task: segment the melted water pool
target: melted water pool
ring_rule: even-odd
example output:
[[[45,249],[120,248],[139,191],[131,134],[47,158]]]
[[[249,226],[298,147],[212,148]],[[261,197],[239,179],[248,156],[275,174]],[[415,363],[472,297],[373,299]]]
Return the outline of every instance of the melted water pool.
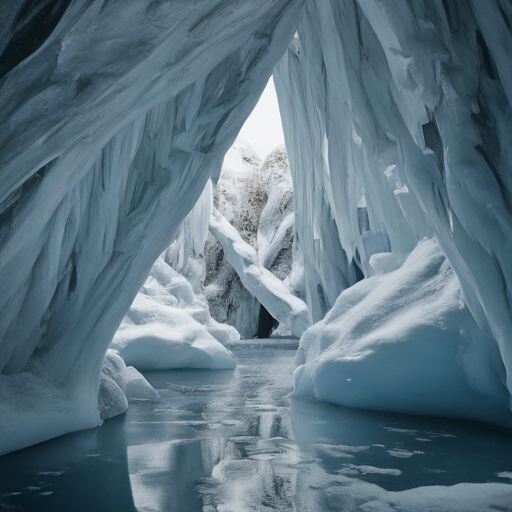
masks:
[[[294,350],[277,349],[275,340],[271,344],[259,342],[233,349],[240,365],[233,371],[212,371],[190,370],[151,372],[144,374],[162,396],[161,404],[133,403],[126,415],[107,421],[101,428],[72,434],[0,458],[0,510],[57,511],[156,511],[197,512],[293,511],[308,512],[339,511],[502,511],[512,511],[512,438],[509,432],[476,424],[438,419],[411,417],[339,408],[311,400],[291,399]]]

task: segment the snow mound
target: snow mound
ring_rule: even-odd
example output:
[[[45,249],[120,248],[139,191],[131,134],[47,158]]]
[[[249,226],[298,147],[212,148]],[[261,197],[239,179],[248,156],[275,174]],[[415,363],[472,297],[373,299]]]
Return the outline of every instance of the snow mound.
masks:
[[[112,379],[104,374],[102,374],[100,381],[100,385],[98,397],[98,408],[101,420],[105,420],[124,413],[128,407],[128,402],[126,396],[116,382]]]
[[[0,455],[20,449],[72,431],[95,427],[101,424],[97,406],[97,395],[91,399],[91,395],[76,386],[68,387],[56,385],[43,377],[40,368],[33,368],[32,372],[22,372],[10,375],[0,374]]]
[[[138,400],[145,400],[153,402],[159,402],[160,398],[159,394],[139,372],[131,366],[127,367],[124,361],[115,350],[109,349],[106,354],[103,362],[98,399],[98,409],[102,420],[116,416],[123,413],[127,410],[129,403]]]
[[[512,414],[508,407],[508,393],[504,383],[504,371],[495,340],[483,333],[474,320],[464,303],[457,278],[435,240],[424,240],[411,254],[400,269],[366,279],[343,292],[323,321],[316,324],[303,335],[297,357],[298,367],[295,372],[295,395],[308,395],[326,401],[345,406],[402,413],[448,416],[512,426]]]
[[[162,257],[157,260],[145,284],[131,306],[114,338],[111,347],[119,352],[126,364],[141,370],[150,370],[180,368],[196,368],[227,369],[236,367],[236,361],[231,353],[214,336],[227,343],[239,340],[236,331],[228,326],[223,326],[212,320],[206,304],[197,298],[189,282],[166,263]]]

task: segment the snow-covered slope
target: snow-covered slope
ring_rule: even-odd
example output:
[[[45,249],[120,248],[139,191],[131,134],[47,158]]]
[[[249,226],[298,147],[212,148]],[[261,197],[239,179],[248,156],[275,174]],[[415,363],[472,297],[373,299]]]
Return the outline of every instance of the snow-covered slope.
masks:
[[[512,282],[512,151],[512,75],[510,71],[512,8],[507,0],[478,1],[434,0],[385,2],[380,0],[358,0],[350,3],[333,0],[311,0],[306,6],[294,42],[278,66],[275,78],[294,186],[298,240],[304,254],[308,303],[317,321],[334,305],[339,293],[362,277],[375,274],[371,259],[374,254],[391,253],[399,259],[413,250],[421,238],[435,235],[458,279],[468,308],[485,333],[486,353],[500,353],[499,364],[507,370],[501,376],[512,391],[512,300],[510,289]],[[339,358],[348,357],[344,327],[339,323],[337,329],[331,329],[330,343],[338,340],[328,352],[334,369]],[[360,315],[367,320],[367,337],[372,331],[374,301],[362,301]],[[348,400],[346,385],[330,392],[329,399],[339,402]],[[455,352],[449,358],[445,352],[441,357],[460,376]],[[390,304],[379,303],[378,315],[397,315]],[[482,358],[468,374],[485,372],[487,358]],[[468,401],[466,409],[455,408],[452,414],[468,417],[471,413]],[[371,358],[375,366],[385,368],[386,353],[379,365],[377,351]],[[387,390],[393,392],[397,411],[403,389]],[[458,317],[460,329],[466,330],[471,319]],[[395,304],[406,313],[408,304]],[[435,377],[428,382],[437,390]],[[397,349],[396,358],[407,357]],[[351,404],[364,406],[354,398]],[[390,395],[382,402],[390,404]]]
[[[226,257],[236,271],[243,284],[266,309],[275,318],[282,324],[288,327],[294,336],[300,337],[310,325],[307,306],[302,300],[292,294],[287,284],[282,281],[261,265],[256,251],[242,239],[237,231],[215,208],[210,221],[210,230],[222,246]]]
[[[289,276],[292,266],[295,215],[293,205],[293,190],[286,151],[284,147],[280,146],[272,151],[266,158],[261,168],[260,177],[267,198],[266,203],[260,215],[257,234],[257,243],[258,255],[261,265],[269,270],[281,280],[285,280]]]
[[[68,431],[99,425],[97,395],[103,358],[112,337],[158,256],[169,246],[177,230],[203,190],[211,174],[218,174],[223,158],[258,99],[277,61],[292,37],[303,2],[299,0],[169,2],[164,0],[143,0],[135,2],[105,2],[101,0],[60,2],[55,23],[33,37],[30,26],[51,23],[51,18],[31,4],[22,12],[14,1],[2,6],[2,76],[0,84],[0,259],[0,369],[2,373],[2,408],[17,407],[9,391],[17,378],[26,378],[25,391],[41,404],[41,422],[1,414],[0,428],[19,436],[15,445],[0,436],[0,454]],[[52,393],[39,393],[47,387],[66,404],[52,417],[50,404]],[[18,423],[25,423],[27,432],[18,431]]]
[[[294,228],[293,193],[285,147],[275,148],[263,161],[255,149],[243,140],[238,139],[226,155],[221,175],[214,190],[214,203],[219,212],[237,231],[243,242],[249,245],[257,256],[260,265],[282,281],[286,280],[293,293],[302,298],[300,266],[295,269],[295,278],[291,280]],[[242,283],[220,244],[211,234],[207,239],[205,249],[206,271],[204,293],[213,316],[218,320],[235,326],[243,338],[251,338],[257,335],[260,319],[260,304]]]
[[[256,248],[259,219],[267,198],[258,175],[263,161],[257,151],[249,144],[238,138],[225,156],[220,177],[214,189],[213,198],[215,206],[236,228],[245,242]],[[235,327],[243,338],[252,338],[257,334],[260,309],[260,304],[242,284],[235,270],[225,257],[222,247],[210,232],[205,242],[205,269],[204,294],[213,317],[220,322],[224,322]],[[209,228],[209,217],[205,227]]]

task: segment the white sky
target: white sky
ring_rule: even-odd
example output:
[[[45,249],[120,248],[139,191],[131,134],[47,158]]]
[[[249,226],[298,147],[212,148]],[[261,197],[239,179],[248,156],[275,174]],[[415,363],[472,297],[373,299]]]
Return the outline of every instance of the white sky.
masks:
[[[272,77],[271,77],[258,103],[240,131],[239,137],[261,151],[263,157],[265,156],[277,146],[284,144],[284,139],[276,94]]]

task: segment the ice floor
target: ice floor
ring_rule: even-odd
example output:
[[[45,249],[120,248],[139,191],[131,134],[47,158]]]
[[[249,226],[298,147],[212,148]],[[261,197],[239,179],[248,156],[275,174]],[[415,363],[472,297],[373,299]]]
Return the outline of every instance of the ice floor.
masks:
[[[284,350],[276,348],[276,339],[267,343],[260,340],[232,349],[239,363],[237,369],[224,371],[190,370],[147,372],[146,377],[162,396],[162,404],[132,404],[126,415],[106,421],[103,427],[68,435],[0,458],[0,510],[98,512],[161,511],[194,512],[290,511],[311,512],[336,511],[393,511],[512,510],[512,485],[502,485],[512,482],[512,435],[507,432],[470,423],[411,417],[344,409],[308,400],[291,400],[294,342],[288,341]]]

